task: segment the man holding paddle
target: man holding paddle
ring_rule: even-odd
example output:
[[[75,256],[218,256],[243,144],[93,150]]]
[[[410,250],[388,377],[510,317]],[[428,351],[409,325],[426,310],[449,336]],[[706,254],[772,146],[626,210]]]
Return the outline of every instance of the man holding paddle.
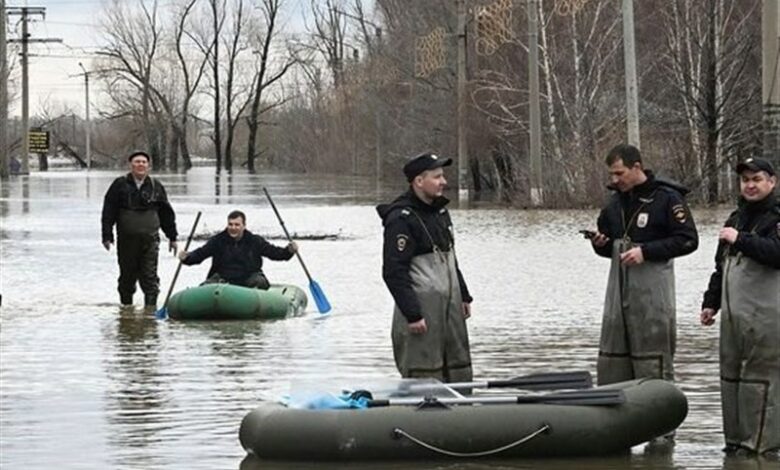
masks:
[[[297,244],[292,241],[285,247],[279,247],[270,243],[264,238],[246,230],[246,216],[242,211],[234,210],[228,216],[226,229],[208,240],[205,245],[191,252],[183,251],[179,253],[179,258],[184,265],[196,265],[208,258],[212,258],[212,264],[205,283],[228,283],[241,286],[262,289],[268,289],[271,285],[262,270],[262,258],[265,257],[273,260],[286,261],[291,259],[298,250]]]
[[[406,378],[432,377],[447,382],[463,382],[472,380],[472,369],[466,320],[471,314],[470,304],[472,300],[456,260],[452,223],[446,207],[449,201],[442,195],[446,184],[443,168],[452,164],[453,160],[426,153],[409,160],[402,168],[410,185],[408,190],[391,203],[376,206],[384,225],[383,278],[396,303],[392,328],[392,338],[395,361],[400,374]]]

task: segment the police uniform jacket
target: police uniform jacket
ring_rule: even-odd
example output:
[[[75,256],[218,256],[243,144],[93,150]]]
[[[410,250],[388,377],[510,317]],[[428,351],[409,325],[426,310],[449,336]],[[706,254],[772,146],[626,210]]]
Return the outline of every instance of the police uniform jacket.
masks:
[[[150,232],[155,232],[161,228],[169,240],[177,240],[177,231],[175,221],[175,214],[168,200],[166,192],[162,184],[148,175],[139,189],[131,172],[126,175],[115,179],[105,194],[101,220],[102,230],[102,241],[114,242],[113,227],[119,220],[121,211],[126,210],[140,212],[148,212],[148,217],[144,216],[139,219],[144,223],[148,223]]]
[[[723,261],[727,254],[741,254],[752,259],[758,263],[780,270],[780,200],[772,192],[768,197],[761,201],[749,202],[741,198],[737,209],[728,218],[724,226],[734,228],[739,231],[735,244],[729,244],[723,241],[718,244],[715,258],[716,268],[710,279],[708,288],[704,295],[702,308],[711,308],[717,311],[721,306],[721,300],[723,269]]]
[[[626,193],[616,191],[598,217],[598,230],[609,238],[608,243],[601,247],[594,246],[597,255],[611,258],[614,241],[627,236],[634,245],[641,246],[643,256],[646,261],[664,261],[691,253],[698,247],[698,233],[689,209],[683,197],[689,190],[672,182],[656,178],[651,171],[646,170],[647,181]]]
[[[223,231],[209,239],[205,245],[191,252],[181,263],[188,265],[195,265],[210,257],[212,258],[212,265],[207,277],[218,274],[224,279],[231,283],[241,283],[254,273],[262,273],[262,256],[274,260],[289,260],[295,254],[287,248],[275,246],[262,237],[245,230],[243,236],[237,241],[225,230]]]
[[[422,202],[411,189],[391,203],[377,206],[377,211],[384,223],[383,278],[400,311],[410,323],[422,320],[420,304],[413,290],[410,269],[412,259],[417,256],[432,253],[435,245],[439,250],[446,252],[454,249],[454,239],[451,218],[445,206],[450,202],[444,197],[437,198],[432,205]],[[473,300],[459,268],[456,269],[463,301],[469,303]]]

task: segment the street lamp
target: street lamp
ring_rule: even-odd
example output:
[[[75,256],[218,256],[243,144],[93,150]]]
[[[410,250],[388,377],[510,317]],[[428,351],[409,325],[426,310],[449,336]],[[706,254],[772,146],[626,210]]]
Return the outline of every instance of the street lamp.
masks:
[[[89,93],[89,83],[88,72],[80,61],[78,64],[84,73],[85,83],[85,92],[86,126],[85,151],[87,163],[87,169],[90,170],[91,168],[91,144],[90,140],[91,130],[90,114]]]

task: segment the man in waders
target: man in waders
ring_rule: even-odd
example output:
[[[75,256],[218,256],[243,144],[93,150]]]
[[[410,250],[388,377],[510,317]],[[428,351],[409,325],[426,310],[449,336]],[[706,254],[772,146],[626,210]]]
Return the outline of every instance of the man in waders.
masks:
[[[598,230],[590,240],[597,255],[612,259],[605,301],[597,366],[598,381],[600,385],[645,377],[654,377],[672,381],[674,377],[673,361],[676,339],[676,311],[674,270],[673,259],[693,252],[698,247],[698,234],[691,215],[683,196],[688,191],[680,186],[655,177],[651,171],[644,169],[639,150],[634,146],[623,144],[615,147],[607,154],[606,161],[610,177],[610,188],[616,191],[598,217]]]
[[[123,306],[132,306],[137,281],[145,295],[144,303],[147,308],[155,308],[159,291],[159,279],[157,272],[159,245],[159,231],[161,227],[169,241],[169,251],[175,254],[177,250],[175,214],[168,200],[166,192],[162,184],[149,176],[150,157],[146,152],[136,151],[128,157],[130,172],[124,176],[115,179],[105,194],[102,212],[102,244],[108,251],[114,242],[113,225],[117,226],[117,253],[120,270],[118,285],[120,301]]]
[[[226,229],[210,238],[205,245],[191,252],[181,251],[178,256],[184,265],[196,265],[208,258],[212,258],[212,264],[204,284],[226,283],[265,290],[269,288],[270,284],[262,269],[263,257],[273,260],[284,261],[290,260],[298,249],[296,242],[291,242],[285,247],[280,247],[272,244],[262,237],[246,230],[246,215],[241,211],[236,210],[228,213]]]
[[[452,223],[446,206],[449,201],[442,195],[446,184],[443,168],[452,164],[452,160],[427,153],[413,158],[404,165],[403,170],[410,185],[409,190],[390,203],[376,206],[384,225],[383,278],[395,301],[392,334],[394,357],[398,370],[404,378],[430,377],[449,382],[471,381],[472,369],[466,320],[470,315],[471,297],[458,266],[455,254]]]
[[[729,454],[772,454],[776,458],[780,447],[780,204],[775,191],[778,179],[774,169],[768,161],[754,157],[741,163],[735,168],[740,178],[740,197],[737,210],[730,215],[719,234],[719,243],[716,254],[716,267],[704,296],[700,318],[703,325],[713,325],[717,311],[723,309],[720,324],[720,372],[723,425],[726,445],[723,450]]]

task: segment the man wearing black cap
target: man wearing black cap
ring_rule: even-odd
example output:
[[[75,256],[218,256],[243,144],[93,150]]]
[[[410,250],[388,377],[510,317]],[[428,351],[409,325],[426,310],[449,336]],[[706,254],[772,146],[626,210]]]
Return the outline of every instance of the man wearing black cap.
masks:
[[[121,304],[125,306],[132,305],[137,281],[144,293],[146,308],[155,308],[159,292],[159,279],[157,272],[159,245],[159,231],[161,227],[169,241],[169,252],[177,252],[175,214],[168,200],[166,192],[162,184],[148,175],[150,166],[150,157],[146,152],[138,151],[130,154],[128,158],[130,169],[129,173],[114,180],[105,195],[102,213],[102,243],[107,251],[114,242],[113,225],[117,225],[117,253],[120,272],[118,283]]]
[[[780,203],[775,192],[777,176],[771,164],[764,159],[752,158],[740,163],[735,167],[740,179],[740,197],[737,210],[730,215],[719,234],[719,242],[716,254],[716,266],[704,296],[700,318],[702,325],[713,325],[718,309],[723,311],[720,326],[720,369],[723,424],[727,453],[777,453],[780,449]]]
[[[411,188],[389,204],[378,205],[377,210],[384,224],[383,278],[395,302],[392,335],[395,362],[402,377],[430,377],[449,382],[469,381],[473,378],[466,320],[470,315],[471,298],[455,257],[453,229],[449,213],[445,207],[449,201],[442,195],[446,184],[443,168],[452,164],[453,160],[426,153],[409,160],[402,168]]]
[[[645,377],[663,378],[670,381],[674,379],[674,359],[676,336],[676,311],[674,259],[691,253],[698,248],[698,233],[684,197],[688,190],[678,184],[656,177],[653,172],[644,168],[639,149],[629,144],[620,144],[611,149],[605,160],[610,177],[610,188],[616,190],[598,217],[598,231],[590,241],[594,250],[598,255],[612,259],[606,292],[597,365],[598,384],[606,384]]]

